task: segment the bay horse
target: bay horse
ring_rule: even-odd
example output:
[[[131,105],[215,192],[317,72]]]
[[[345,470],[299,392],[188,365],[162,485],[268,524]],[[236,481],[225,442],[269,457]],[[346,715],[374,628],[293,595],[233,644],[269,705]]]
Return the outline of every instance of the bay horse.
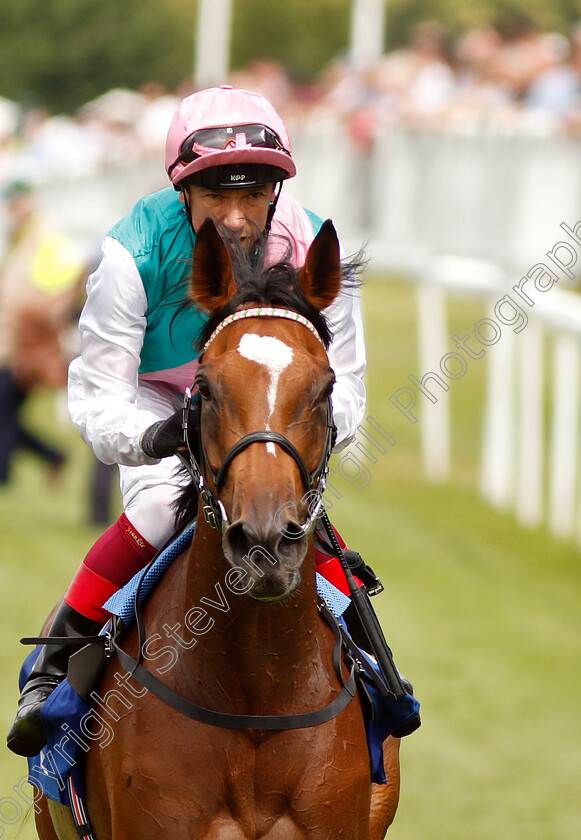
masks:
[[[399,795],[399,739],[388,738],[384,754],[388,785],[372,785],[362,710],[357,692],[338,713],[317,724],[287,729],[262,727],[261,722],[278,715],[292,721],[326,708],[343,695],[349,669],[343,662],[333,668],[335,637],[318,609],[311,513],[305,484],[317,485],[330,451],[330,396],[334,379],[325,348],[331,337],[321,312],[338,296],[344,274],[336,233],[330,221],[324,223],[299,271],[286,264],[262,271],[255,285],[235,271],[232,254],[209,219],[196,236],[190,300],[209,315],[196,383],[201,399],[202,481],[209,491],[201,494],[192,547],[173,563],[143,608],[147,639],[141,646],[143,668],[184,699],[225,717],[259,716],[251,728],[230,728],[198,721],[172,707],[125,673],[115,657],[109,662],[98,687],[98,695],[109,708],[112,738],[92,743],[85,762],[86,801],[96,840],[371,840],[381,840],[394,817]],[[36,819],[40,840],[72,840],[77,837],[68,809],[44,800]],[[135,658],[140,648],[136,627],[123,639],[122,648]],[[203,515],[209,496],[219,503]]]

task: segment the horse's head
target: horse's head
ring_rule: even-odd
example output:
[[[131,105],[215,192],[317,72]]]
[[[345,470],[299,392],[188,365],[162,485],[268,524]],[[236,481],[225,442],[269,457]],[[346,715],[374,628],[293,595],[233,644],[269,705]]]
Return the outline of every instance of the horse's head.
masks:
[[[259,600],[279,600],[292,592],[300,581],[300,568],[305,555],[313,518],[308,514],[331,449],[330,396],[334,380],[325,349],[330,337],[320,311],[331,304],[339,293],[342,273],[338,240],[332,222],[326,222],[310,247],[303,269],[296,270],[286,263],[257,273],[255,280],[237,277],[231,254],[211,221],[207,219],[198,234],[195,248],[191,296],[197,306],[208,312],[209,318],[196,384],[201,398],[201,444],[205,474],[229,517],[222,539],[224,553],[231,566],[242,566],[254,579],[249,594]]]

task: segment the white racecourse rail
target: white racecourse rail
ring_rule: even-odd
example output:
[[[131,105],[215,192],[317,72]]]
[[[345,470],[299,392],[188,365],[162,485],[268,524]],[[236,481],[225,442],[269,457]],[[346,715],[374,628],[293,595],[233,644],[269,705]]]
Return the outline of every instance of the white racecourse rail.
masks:
[[[480,488],[485,498],[497,507],[514,508],[520,522],[530,527],[546,521],[554,535],[581,540],[581,503],[579,493],[579,343],[581,339],[581,299],[573,289],[581,267],[581,142],[544,131],[528,135],[482,127],[477,131],[436,131],[398,126],[381,127],[366,147],[354,145],[345,124],[328,114],[289,126],[299,175],[284,188],[321,215],[333,218],[347,250],[355,250],[366,241],[373,266],[405,274],[417,286],[418,370],[391,398],[395,408],[420,422],[425,471],[430,480],[444,480],[450,472],[449,388],[465,371],[463,365],[485,352],[487,368],[486,412],[483,421]],[[122,173],[113,168],[79,181],[61,178],[43,186],[41,196],[77,238],[91,262],[95,257],[101,236],[142,194],[166,185],[160,154],[156,161],[142,160]],[[475,296],[489,303],[489,316],[477,324],[463,343],[447,331],[446,302],[452,296]],[[545,382],[550,382],[550,427],[548,440],[543,427]],[[543,370],[544,345],[549,345],[552,370]]]
[[[418,376],[411,378],[391,399],[412,423],[420,411],[423,460],[427,478],[438,481],[449,477],[451,440],[448,392],[454,380],[462,377],[471,360],[486,352],[487,382],[482,433],[480,489],[484,497],[497,507],[514,509],[521,524],[532,527],[546,521],[554,535],[581,541],[581,499],[579,489],[579,357],[581,334],[581,299],[573,289],[581,272],[581,142],[546,132],[526,135],[499,131],[431,131],[401,127],[385,127],[368,150],[354,148],[343,133],[330,123],[306,127],[295,144],[299,175],[296,187],[301,200],[334,217],[340,231],[354,235],[346,244],[355,247],[368,238],[372,264],[408,277],[417,287],[418,349]],[[475,296],[488,303],[489,317],[478,323],[464,344],[447,330],[446,300],[454,296]],[[550,386],[549,436],[543,431],[546,382]],[[550,371],[543,370],[545,357],[552,358]]]

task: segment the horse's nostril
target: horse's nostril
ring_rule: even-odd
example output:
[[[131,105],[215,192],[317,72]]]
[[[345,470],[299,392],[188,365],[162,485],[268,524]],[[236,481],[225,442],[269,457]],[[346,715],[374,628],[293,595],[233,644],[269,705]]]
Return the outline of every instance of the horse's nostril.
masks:
[[[230,549],[232,558],[241,558],[249,555],[256,546],[259,545],[259,541],[255,534],[243,522],[239,522],[230,526],[227,530],[224,539],[225,543],[225,547]]]
[[[304,536],[304,531],[298,522],[292,520],[288,520],[283,527],[279,529],[279,533],[282,538],[293,541],[300,539]]]
[[[305,549],[305,536],[303,530],[299,524],[289,520],[282,529],[273,523],[265,524],[261,528],[255,527],[246,520],[241,520],[229,526],[224,537],[224,549],[229,561],[238,563],[244,558],[249,558],[260,564],[267,561],[272,565],[280,563],[289,563],[293,566],[299,565],[303,558]]]

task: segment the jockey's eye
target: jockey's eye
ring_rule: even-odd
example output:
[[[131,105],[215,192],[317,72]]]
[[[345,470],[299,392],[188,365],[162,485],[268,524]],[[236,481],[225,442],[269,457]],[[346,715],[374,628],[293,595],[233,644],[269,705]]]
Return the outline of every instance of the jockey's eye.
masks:
[[[207,401],[211,399],[211,391],[208,383],[206,379],[202,377],[197,377],[195,381],[197,388],[202,400]]]

